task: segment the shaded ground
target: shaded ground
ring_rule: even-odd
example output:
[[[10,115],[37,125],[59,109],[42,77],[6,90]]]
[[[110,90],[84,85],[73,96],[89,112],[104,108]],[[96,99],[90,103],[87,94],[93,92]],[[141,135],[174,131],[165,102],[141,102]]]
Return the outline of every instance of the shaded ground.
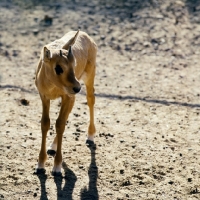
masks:
[[[199,65],[200,61],[200,4],[198,0],[176,1],[171,0],[131,1],[61,1],[57,4],[53,1],[16,1],[0,1],[0,88],[1,102],[0,107],[1,115],[0,120],[1,130],[0,153],[1,157],[0,162],[1,171],[0,178],[0,199],[39,199],[43,200],[84,199],[119,199],[149,199],[169,200],[174,199],[187,200],[200,199],[200,77]],[[88,109],[86,105],[85,88],[77,96],[76,103],[67,123],[64,137],[63,150],[63,178],[54,177],[50,174],[54,160],[50,157],[46,164],[46,175],[40,176],[33,175],[37,160],[40,146],[41,136],[40,130],[41,104],[39,96],[34,85],[34,73],[39,57],[41,48],[46,44],[62,36],[68,31],[79,29],[85,31],[92,36],[98,45],[97,71],[95,84],[96,98],[96,149],[88,149],[85,145],[86,133],[88,122]],[[48,136],[48,146],[55,135],[54,125],[59,109],[59,100],[52,101],[51,114],[51,129]]]

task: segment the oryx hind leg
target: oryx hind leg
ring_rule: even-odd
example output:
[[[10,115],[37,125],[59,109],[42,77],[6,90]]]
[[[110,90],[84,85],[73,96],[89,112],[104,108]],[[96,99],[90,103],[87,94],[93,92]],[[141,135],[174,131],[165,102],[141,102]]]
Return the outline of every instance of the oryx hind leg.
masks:
[[[95,68],[96,67],[91,65],[87,67],[90,68],[90,73],[87,73],[87,75],[84,80],[85,86],[86,84],[87,100],[87,104],[89,108],[90,119],[89,123],[88,132],[88,136],[86,142],[87,145],[91,145],[94,144],[94,137],[96,130],[94,122],[94,106],[95,102],[94,87],[95,69]]]
[[[43,107],[42,114],[41,124],[42,136],[41,148],[40,150],[38,164],[37,168],[36,173],[44,173],[45,171],[45,163],[47,158],[46,149],[46,141],[47,133],[50,127],[49,109],[50,107],[50,100],[45,98],[44,96],[40,95],[41,96],[42,104],[42,109]]]

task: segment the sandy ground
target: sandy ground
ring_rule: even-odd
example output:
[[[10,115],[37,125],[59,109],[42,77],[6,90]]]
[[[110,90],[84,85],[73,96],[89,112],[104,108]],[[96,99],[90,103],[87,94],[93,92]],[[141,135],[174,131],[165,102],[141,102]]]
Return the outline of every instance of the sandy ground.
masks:
[[[163,0],[139,1],[134,0],[120,1],[108,1],[103,0],[95,1],[61,1],[57,4],[53,1],[26,1],[0,1],[0,109],[1,113],[0,122],[0,170],[0,199],[5,200],[31,199],[50,200],[94,200],[173,200],[200,200],[200,2],[196,0],[186,1]],[[77,96],[75,105],[66,125],[63,144],[63,177],[52,177],[51,172],[53,160],[50,156],[46,164],[46,174],[38,176],[34,174],[39,152],[41,139],[40,123],[41,113],[41,102],[34,83],[34,75],[41,49],[46,44],[62,36],[68,31],[78,29],[84,31],[94,38],[98,46],[97,69],[95,84],[96,97],[95,118],[97,131],[95,139],[96,143],[96,150],[87,148],[85,144],[88,122],[88,109],[85,94],[85,87]],[[47,146],[51,143],[55,133],[54,124],[59,111],[59,100],[52,101],[51,112],[51,128],[48,135]]]

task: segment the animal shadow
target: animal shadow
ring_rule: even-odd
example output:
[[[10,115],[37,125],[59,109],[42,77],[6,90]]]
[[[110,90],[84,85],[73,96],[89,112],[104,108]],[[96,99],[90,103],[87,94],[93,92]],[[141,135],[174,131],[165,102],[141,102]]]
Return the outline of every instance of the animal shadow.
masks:
[[[41,189],[41,193],[40,200],[48,200],[47,195],[46,189],[46,185],[47,175],[45,174],[36,174],[40,182]]]
[[[63,161],[62,166],[64,170],[65,175],[64,177],[60,176],[54,176],[54,181],[56,185],[57,189],[57,200],[72,200],[72,195],[76,180],[77,180],[77,178],[73,171],[67,167],[66,163],[64,162]],[[62,182],[64,178],[65,180],[65,184],[63,188],[62,187]]]
[[[95,145],[87,147],[90,149],[91,153],[91,161],[90,166],[88,172],[89,179],[89,183],[88,188],[86,187],[82,188],[80,194],[80,199],[83,200],[98,200],[99,198],[97,187],[98,170],[98,168],[96,164],[96,160],[95,155],[96,145]]]

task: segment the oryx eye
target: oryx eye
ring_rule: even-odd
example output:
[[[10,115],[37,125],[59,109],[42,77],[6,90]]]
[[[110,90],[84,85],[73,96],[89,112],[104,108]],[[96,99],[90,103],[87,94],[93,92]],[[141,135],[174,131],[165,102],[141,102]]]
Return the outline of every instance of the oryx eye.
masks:
[[[60,65],[56,65],[55,70],[57,75],[59,75],[63,73],[63,70],[61,66]]]

